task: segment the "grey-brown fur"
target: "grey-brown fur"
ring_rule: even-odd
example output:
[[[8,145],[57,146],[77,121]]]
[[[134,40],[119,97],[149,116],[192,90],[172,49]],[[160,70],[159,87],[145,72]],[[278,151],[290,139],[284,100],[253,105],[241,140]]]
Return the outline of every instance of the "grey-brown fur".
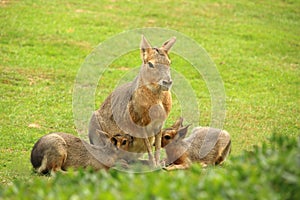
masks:
[[[70,167],[75,168],[83,167],[82,168],[90,167],[95,170],[104,169],[108,169],[113,166],[115,162],[118,157],[119,150],[117,146],[126,150],[128,145],[130,145],[130,141],[126,144],[124,144],[124,140],[126,140],[126,137],[117,135],[118,136],[110,138],[104,132],[100,132],[103,144],[102,147],[98,146],[92,145],[71,134],[63,133],[51,133],[44,136],[39,139],[35,144],[31,152],[31,162],[36,172],[41,174],[45,174],[62,170],[65,171]],[[115,144],[111,143],[114,139]]]
[[[159,154],[161,139],[161,129],[171,109],[172,103],[170,89],[172,82],[170,71],[170,62],[168,52],[175,42],[175,38],[172,38],[163,44],[161,48],[152,48],[144,37],[142,37],[141,46],[141,57],[143,62],[139,73],[132,82],[122,85],[113,91],[102,104],[99,110],[95,111],[91,118],[89,128],[89,137],[91,144],[99,145],[100,137],[97,133],[98,129],[106,132],[110,135],[116,132],[133,136],[133,143],[129,149],[129,154],[123,159],[130,160],[135,159],[143,154],[147,152],[150,160],[154,163],[152,152],[152,144],[155,142],[156,153],[155,158],[157,162],[159,159]]]
[[[191,164],[195,162],[201,164],[202,166],[222,164],[225,160],[229,154],[231,150],[231,141],[229,133],[227,131],[214,128],[206,127],[198,127],[194,128],[190,136],[186,138],[185,137],[187,133],[188,126],[183,127],[182,124],[183,119],[181,118],[170,128],[163,130],[162,137],[162,147],[165,148],[167,156],[167,163],[171,164],[164,169],[168,170],[181,169],[185,169],[189,168]],[[204,141],[211,141],[205,139],[209,134],[218,134],[217,142],[212,142],[212,144],[215,144],[208,153],[208,154],[202,157],[201,151],[206,151],[206,149],[202,149],[204,146]]]

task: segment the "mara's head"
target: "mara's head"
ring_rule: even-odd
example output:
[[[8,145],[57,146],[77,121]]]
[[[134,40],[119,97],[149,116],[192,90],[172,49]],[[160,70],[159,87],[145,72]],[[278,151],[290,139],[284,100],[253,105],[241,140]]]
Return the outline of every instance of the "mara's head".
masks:
[[[96,132],[99,137],[99,145],[96,146],[101,146],[99,147],[104,148],[111,151],[112,152],[118,152],[119,148],[112,142],[112,140],[114,137],[113,135],[112,138],[109,134],[101,130],[97,129]]]
[[[140,74],[140,78],[141,84],[146,85],[153,85],[158,87],[162,90],[166,91],[170,89],[172,85],[172,81],[170,71],[170,67],[171,61],[168,54],[169,51],[174,44],[177,39],[174,37],[170,39],[163,43],[163,44],[160,48],[152,47],[148,42],[144,36],[142,36],[140,47],[141,56],[142,60],[142,65]]]
[[[164,147],[171,143],[172,142],[174,142],[182,140],[186,135],[188,131],[188,127],[191,125],[183,126],[182,121],[183,123],[183,118],[179,118],[172,126],[163,130],[162,133],[161,146]]]
[[[131,135],[127,134],[116,134],[112,136],[110,140],[113,145],[118,149],[125,150],[123,151],[128,151],[129,147],[132,145],[133,141],[133,137]]]

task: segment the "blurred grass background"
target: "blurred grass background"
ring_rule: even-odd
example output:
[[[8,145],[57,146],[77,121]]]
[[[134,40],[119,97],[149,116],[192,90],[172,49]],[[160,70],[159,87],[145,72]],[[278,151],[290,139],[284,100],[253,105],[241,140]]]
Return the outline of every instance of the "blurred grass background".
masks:
[[[215,63],[224,83],[226,94],[226,117],[224,127],[232,135],[233,145],[232,156],[239,156],[243,150],[252,150],[253,145],[260,145],[275,132],[296,138],[299,134],[300,123],[299,116],[299,105],[300,71],[299,62],[300,38],[300,2],[291,0],[239,1],[172,1],[166,0],[146,2],[142,1],[119,1],[115,0],[93,1],[88,0],[83,2],[73,0],[63,1],[8,1],[0,1],[0,92],[1,96],[0,111],[0,180],[3,185],[15,180],[27,180],[32,177],[29,157],[31,149],[37,139],[48,132],[61,131],[76,134],[72,110],[72,95],[74,82],[78,69],[92,50],[100,43],[120,32],[136,28],[151,27],[161,27],[178,31],[194,39],[206,50]],[[210,95],[203,80],[195,75],[190,66],[188,71],[181,67],[191,65],[178,56],[171,53],[174,68],[184,75],[190,82],[197,95],[201,115],[199,121],[200,126],[209,125],[211,114]],[[98,107],[115,86],[114,82],[124,75],[129,69],[140,65],[139,51],[123,56],[112,64],[101,83],[104,87],[97,89],[95,106]],[[171,124],[180,113],[175,99],[172,114],[166,124]],[[140,41],[136,41],[138,47]]]

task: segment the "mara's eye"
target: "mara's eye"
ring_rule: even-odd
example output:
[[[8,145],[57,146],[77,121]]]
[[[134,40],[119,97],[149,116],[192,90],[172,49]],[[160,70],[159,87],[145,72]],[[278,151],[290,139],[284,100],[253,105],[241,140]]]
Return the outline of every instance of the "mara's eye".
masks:
[[[164,139],[169,140],[172,138],[168,135],[166,135],[165,134]]]
[[[122,145],[126,145],[127,141],[128,140],[123,140]]]
[[[150,68],[154,68],[154,66],[152,62],[148,62],[148,64]]]
[[[117,145],[117,140],[114,138],[112,138],[111,141],[114,145]]]

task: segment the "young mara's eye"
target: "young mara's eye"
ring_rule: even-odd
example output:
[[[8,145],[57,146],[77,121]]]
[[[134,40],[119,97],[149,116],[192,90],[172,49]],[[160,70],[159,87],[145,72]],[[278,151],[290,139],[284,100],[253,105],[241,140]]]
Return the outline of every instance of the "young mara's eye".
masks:
[[[123,140],[122,145],[126,145],[127,141],[128,140]]]
[[[112,138],[111,141],[114,145],[117,145],[117,140],[114,138]]]
[[[164,139],[169,140],[172,138],[168,135],[166,135],[165,134]]]
[[[148,62],[149,67],[154,68],[154,66],[152,62]]]

